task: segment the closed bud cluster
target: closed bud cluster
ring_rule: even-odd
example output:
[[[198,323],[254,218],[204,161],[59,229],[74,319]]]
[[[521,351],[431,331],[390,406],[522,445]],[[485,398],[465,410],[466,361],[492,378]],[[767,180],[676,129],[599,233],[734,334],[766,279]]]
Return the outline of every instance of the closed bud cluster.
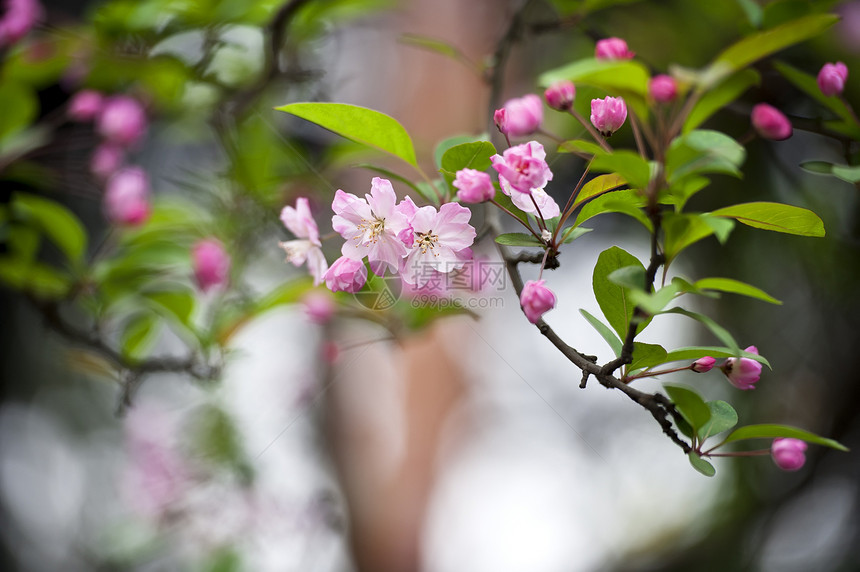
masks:
[[[798,471],[805,463],[805,452],[807,448],[807,443],[801,440],[792,438],[778,438],[773,441],[771,449],[771,455],[776,465],[781,469],[787,471]]]
[[[649,82],[649,93],[652,99],[659,103],[670,103],[676,99],[678,92],[677,82],[670,76],[662,74],[653,77]]]
[[[704,373],[710,371],[713,367],[716,361],[713,357],[709,356],[705,356],[693,362],[693,363],[690,367],[691,370],[697,373]]]
[[[848,75],[848,70],[846,65],[842,62],[824,64],[817,77],[817,82],[820,89],[824,95],[829,97],[841,94],[844,88]]]
[[[596,43],[595,50],[595,57],[598,59],[610,60],[615,59],[632,59],[636,54],[629,50],[626,41],[620,38],[614,37],[605,39],[600,40]]]
[[[534,324],[540,320],[543,314],[555,307],[556,303],[556,296],[550,289],[545,286],[545,280],[534,281],[530,280],[525,283],[521,295],[520,302],[527,319]]]
[[[765,103],[761,103],[754,106],[751,116],[751,122],[757,133],[763,138],[778,141],[784,140],[790,137],[793,131],[791,123],[785,115],[777,109],[770,105]]]
[[[562,80],[552,85],[545,90],[544,95],[546,101],[549,107],[556,110],[563,111],[570,110],[575,99],[575,85],[570,80]]]

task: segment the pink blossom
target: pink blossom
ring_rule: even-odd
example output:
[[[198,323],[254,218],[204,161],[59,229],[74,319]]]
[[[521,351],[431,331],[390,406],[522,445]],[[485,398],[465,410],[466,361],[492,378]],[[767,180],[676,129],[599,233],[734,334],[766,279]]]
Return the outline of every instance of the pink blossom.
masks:
[[[329,321],[335,313],[336,307],[335,302],[331,294],[324,290],[312,290],[302,298],[301,302],[305,313],[309,320],[316,324],[323,324]]]
[[[112,223],[121,225],[136,226],[145,222],[148,218],[150,213],[149,192],[149,181],[145,172],[139,167],[126,167],[112,176],[108,182],[104,197],[104,207],[108,218]]]
[[[531,193],[533,189],[542,188],[554,177],[545,160],[546,154],[542,145],[534,140],[530,142],[514,146],[504,151],[502,155],[495,154],[491,159],[493,168],[499,174],[500,182],[503,177],[513,190],[526,194]]]
[[[479,203],[492,199],[495,194],[495,189],[489,175],[484,172],[468,168],[457,171],[453,186],[459,189],[456,196],[464,203]]]
[[[365,199],[360,199],[354,195],[338,189],[331,207],[336,214],[332,218],[332,228],[345,239],[342,249],[342,254],[355,260],[361,260],[366,256],[374,273],[382,276],[386,270],[396,272],[403,258],[407,253],[407,247],[398,235],[408,227],[408,213],[415,205],[409,200],[396,205],[396,195],[390,182],[386,179],[376,177],[372,179],[371,193],[365,195]]]
[[[106,100],[97,119],[97,130],[104,137],[110,141],[123,146],[132,146],[141,139],[147,129],[147,119],[143,107],[137,99],[129,96],[120,95],[111,97]]]
[[[125,158],[125,152],[123,147],[107,142],[99,145],[95,150],[91,158],[90,165],[90,169],[93,174],[100,179],[107,179],[117,171],[122,165]]]
[[[752,125],[761,137],[772,140],[779,141],[789,138],[792,134],[792,125],[786,116],[777,109],[770,105],[765,103],[760,103],[753,107],[751,118]]]
[[[192,247],[192,259],[195,279],[201,290],[205,292],[211,288],[223,285],[227,282],[231,264],[231,258],[224,248],[222,243],[215,238],[200,240]]]
[[[773,442],[771,450],[772,457],[776,465],[781,469],[787,471],[798,471],[805,463],[805,452],[808,447],[807,443],[801,440],[792,438],[776,438]]]
[[[104,101],[104,97],[100,92],[93,90],[83,90],[76,93],[70,100],[67,112],[68,116],[74,121],[83,122],[92,120],[98,115],[102,108]]]
[[[725,363],[721,368],[724,374],[727,376],[730,383],[739,389],[744,390],[749,390],[754,389],[755,384],[760,378],[762,367],[761,363],[752,359],[743,358],[728,358]],[[758,349],[754,346],[749,346],[744,351],[758,355]]]
[[[342,291],[350,293],[358,292],[365,285],[367,278],[367,269],[362,261],[353,259],[345,256],[340,256],[331,266],[325,274],[324,278],[327,286],[331,291],[335,292]]]
[[[823,94],[828,97],[837,95],[842,93],[848,76],[848,67],[842,62],[836,62],[835,64],[831,63],[824,64],[817,77],[817,82],[820,89]]]
[[[716,361],[713,357],[709,356],[705,356],[693,362],[693,363],[690,367],[691,370],[697,373],[704,373],[710,371],[714,365]]]
[[[570,80],[561,80],[548,87],[544,92],[544,96],[547,103],[552,109],[563,111],[570,110],[575,99],[575,85]]]
[[[477,233],[469,223],[471,216],[470,210],[456,203],[445,203],[437,210],[432,206],[426,206],[418,209],[409,222],[413,235],[413,243],[401,270],[403,281],[420,287],[428,281],[433,270],[445,274],[462,268],[465,262],[458,253],[471,246]]]
[[[622,97],[617,98],[608,96],[604,99],[593,99],[591,102],[591,114],[590,119],[593,125],[606,137],[610,136],[624,124],[627,116],[627,107]]]
[[[0,21],[0,48],[6,47],[15,43],[27,34],[43,17],[43,10],[41,4],[36,0],[5,0],[5,11]]]
[[[602,60],[625,59],[632,59],[636,54],[629,50],[626,41],[620,38],[614,37],[597,41],[595,48],[595,57]]]
[[[550,289],[544,286],[545,280],[534,281],[530,280],[525,283],[521,294],[520,301],[523,310],[529,322],[535,324],[540,320],[543,314],[555,307],[556,303],[556,296]]]
[[[650,79],[649,84],[649,93],[652,99],[659,103],[670,103],[677,97],[678,91],[677,83],[673,77],[664,74],[660,74]]]
[[[321,248],[321,244],[317,225],[311,214],[308,199],[300,196],[296,201],[296,207],[286,206],[282,209],[280,217],[283,224],[298,238],[294,240],[281,242],[278,244],[286,253],[286,260],[297,267],[307,262],[309,272],[313,276],[315,286],[323,282],[328,265]]]
[[[522,136],[529,135],[538,130],[543,119],[543,106],[540,98],[532,93],[522,97],[508,100],[504,105],[502,110],[497,110],[494,115],[494,119],[499,130],[504,134],[512,136]]]

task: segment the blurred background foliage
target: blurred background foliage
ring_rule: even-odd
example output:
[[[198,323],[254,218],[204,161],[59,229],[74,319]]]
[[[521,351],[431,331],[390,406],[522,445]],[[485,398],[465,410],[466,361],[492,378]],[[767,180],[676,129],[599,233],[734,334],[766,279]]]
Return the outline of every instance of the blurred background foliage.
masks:
[[[268,310],[299,302],[312,285],[283,265],[275,241],[287,237],[276,215],[299,195],[314,197],[318,213],[329,202],[339,171],[360,156],[354,147],[277,117],[271,108],[293,101],[329,99],[326,70],[338,56],[326,39],[357,22],[381,28],[392,25],[383,12],[410,4],[378,0],[277,1],[127,0],[99,3],[45,2],[45,19],[21,42],[4,48],[0,100],[0,289],[4,442],[21,441],[39,455],[40,433],[26,422],[12,423],[23,406],[34,405],[67,438],[141,449],[190,459],[194,476],[171,473],[171,482],[191,482],[223,499],[253,490],[257,469],[216,384],[233,353],[233,337]],[[731,297],[712,301],[718,320],[742,340],[757,344],[776,371],[753,395],[739,396],[735,404],[744,417],[801,426],[857,449],[860,444],[860,384],[854,366],[860,308],[857,301],[860,235],[856,184],[803,171],[798,164],[810,160],[858,164],[858,147],[824,124],[840,117],[811,98],[780,73],[777,61],[814,75],[824,62],[843,60],[850,69],[845,99],[860,102],[860,2],[800,0],[697,2],[682,1],[555,0],[530,3],[526,30],[515,45],[505,95],[533,92],[538,74],[592,53],[596,38],[622,36],[654,74],[678,67],[699,69],[740,36],[812,13],[837,11],[844,19],[824,35],[756,64],[760,80],[706,123],[740,139],[748,132],[751,106],[765,100],[787,113],[795,123],[795,136],[780,144],[756,139],[748,145],[743,181],[717,176],[709,192],[695,196],[691,209],[706,211],[735,202],[774,200],[811,208],[824,219],[827,237],[814,241],[738,228],[725,246],[705,240],[690,250],[691,274],[734,277],[756,285],[785,302],[780,308]],[[855,455],[810,448],[808,465],[800,474],[786,474],[754,461],[722,465],[718,496],[704,522],[670,531],[632,552],[620,547],[617,559],[595,570],[860,570],[860,466]],[[90,172],[90,156],[100,141],[92,126],[66,120],[69,97],[84,88],[136,97],[144,107],[150,123],[145,142],[128,155],[150,173],[153,211],[145,225],[122,229],[106,222],[101,201],[106,185]],[[111,539],[75,538],[71,569],[249,569],[246,557],[260,547],[234,542],[236,535],[204,542],[204,555],[171,551],[163,533],[191,527],[189,514],[213,515],[212,509],[181,503],[169,510],[158,508],[154,529],[144,534],[123,528]],[[124,411],[144,378],[195,379],[209,395],[176,430],[185,443],[149,442],[150,425],[119,436],[114,404]],[[21,519],[21,503],[42,509],[35,500],[18,498],[13,480],[27,474],[8,468],[25,458],[8,454],[4,462],[3,569],[43,570],[71,556],[49,554],[50,537]],[[228,288],[202,293],[193,280],[191,246],[208,236],[220,239],[232,260]],[[487,2],[495,17],[474,24],[498,41],[517,2]],[[341,537],[347,536],[326,494],[311,499],[314,517]],[[579,165],[574,161],[556,171],[556,190],[576,182]],[[609,215],[598,231],[622,234],[629,223]],[[401,316],[407,330],[425,326],[427,317],[408,310]],[[562,118],[550,127],[572,139],[576,127]],[[351,565],[306,565],[302,559],[295,569],[348,570]],[[578,92],[576,107],[587,116],[589,90]],[[490,63],[491,43],[485,53],[466,54],[474,61]],[[311,439],[317,455],[327,457],[325,442]],[[274,534],[303,538],[304,531],[286,528]],[[308,341],[307,324],[298,324],[298,337]],[[659,526],[659,513],[641,526]],[[419,116],[427,108],[414,104],[410,112]],[[104,441],[95,439],[108,428],[114,432]],[[296,507],[275,507],[293,515]]]

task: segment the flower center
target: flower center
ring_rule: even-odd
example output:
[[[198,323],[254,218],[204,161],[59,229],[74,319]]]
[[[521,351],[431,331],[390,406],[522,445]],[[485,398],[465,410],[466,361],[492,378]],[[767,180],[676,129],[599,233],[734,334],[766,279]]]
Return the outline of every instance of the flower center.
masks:
[[[372,220],[362,219],[362,222],[357,227],[360,232],[361,233],[353,238],[359,242],[362,238],[362,237],[367,236],[367,240],[372,243],[375,243],[378,239],[380,235],[384,234],[385,230],[385,220],[383,217],[382,219],[374,217]]]
[[[438,256],[438,253],[433,252],[435,245],[440,238],[430,230],[426,233],[415,233],[415,247],[420,249],[422,254],[426,254],[429,248],[433,256]]]

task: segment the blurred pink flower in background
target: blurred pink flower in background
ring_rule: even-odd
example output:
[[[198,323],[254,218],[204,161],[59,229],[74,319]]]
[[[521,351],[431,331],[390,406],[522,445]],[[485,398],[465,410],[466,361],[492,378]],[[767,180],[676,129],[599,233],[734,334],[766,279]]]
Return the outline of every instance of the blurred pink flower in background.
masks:
[[[543,119],[543,105],[540,97],[534,94],[529,94],[522,97],[508,100],[501,109],[496,111],[494,115],[494,120],[501,133],[512,136],[519,136],[530,135],[539,129]]]
[[[805,463],[805,452],[808,447],[807,443],[801,440],[792,438],[778,438],[773,441],[771,451],[772,457],[776,465],[781,469],[787,471],[798,471]]]
[[[546,89],[544,93],[545,100],[550,107],[556,110],[563,111],[569,110],[572,106],[575,99],[575,85],[570,80],[563,80],[553,84]]]
[[[231,261],[230,257],[219,240],[213,238],[209,238],[197,242],[192,249],[192,260],[195,279],[201,290],[205,292],[214,287],[222,286],[227,283],[231,266]]]
[[[496,192],[491,179],[487,173],[473,169],[466,168],[457,171],[453,186],[458,189],[457,196],[462,203],[480,203],[492,199]]]
[[[93,120],[100,112],[104,103],[104,97],[100,92],[93,90],[83,90],[78,92],[71,98],[68,108],[68,115],[72,120],[82,122]]]
[[[310,291],[303,297],[301,301],[305,314],[310,321],[317,324],[323,324],[329,321],[336,311],[336,304],[332,295],[328,291],[316,289]]]
[[[149,217],[151,209],[149,198],[149,180],[144,170],[139,167],[126,167],[112,176],[108,182],[104,197],[104,206],[108,219],[114,224],[134,226],[144,223]]]
[[[43,10],[41,4],[36,0],[5,0],[3,4],[4,12],[0,21],[0,48],[12,45],[26,35],[43,17]]]
[[[842,62],[827,63],[822,66],[817,77],[817,82],[820,89],[824,95],[829,97],[841,94],[844,89],[848,74],[848,67]]]
[[[142,105],[137,99],[129,96],[121,95],[107,98],[97,119],[97,129],[100,134],[111,142],[128,147],[133,145],[139,141],[145,133],[147,128],[147,118]]]
[[[677,83],[673,77],[664,74],[660,74],[650,79],[649,84],[649,93],[652,99],[659,103],[670,103],[677,97],[678,91]]]
[[[626,41],[620,38],[614,37],[598,40],[595,47],[595,57],[598,59],[632,59],[636,54],[629,50]]]
[[[315,285],[320,285],[329,266],[322,251],[318,227],[311,214],[308,199],[300,196],[296,201],[296,207],[286,206],[282,209],[280,217],[285,227],[293,233],[298,239],[280,242],[279,246],[286,252],[287,261],[298,267],[307,261],[309,273],[313,276]]]
[[[125,158],[125,151],[122,147],[109,142],[106,142],[99,145],[94,152],[91,158],[90,167],[91,172],[98,178],[103,180],[107,179],[117,171],[122,165]]]
[[[751,116],[751,122],[757,133],[763,138],[778,141],[784,140],[788,138],[792,135],[792,126],[789,120],[782,112],[770,105],[765,103],[761,103],[754,106]]]

